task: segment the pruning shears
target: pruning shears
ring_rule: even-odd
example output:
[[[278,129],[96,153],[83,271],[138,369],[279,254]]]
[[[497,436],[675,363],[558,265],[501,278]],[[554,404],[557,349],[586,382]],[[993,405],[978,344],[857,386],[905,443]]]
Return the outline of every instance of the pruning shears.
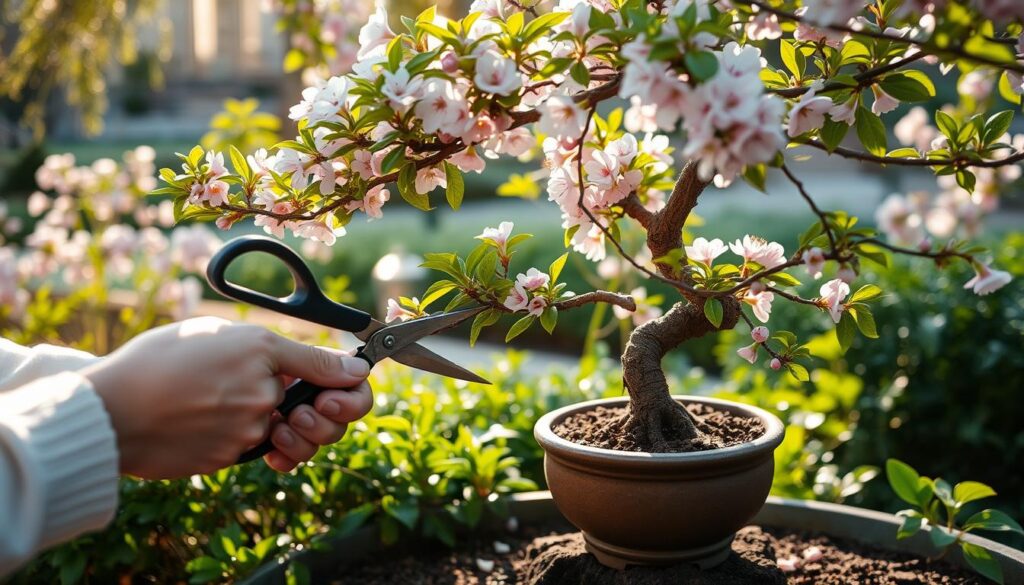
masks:
[[[310,270],[297,253],[281,242],[264,236],[251,235],[235,238],[225,243],[212,257],[207,268],[207,278],[212,288],[223,296],[321,325],[350,332],[365,344],[357,348],[356,356],[367,361],[371,368],[385,357],[411,367],[449,377],[473,382],[489,384],[487,380],[416,343],[423,338],[451,328],[483,311],[486,307],[478,307],[446,313],[441,313],[386,326],[366,312],[329,300],[319,286]],[[257,252],[269,254],[284,262],[294,280],[294,291],[286,297],[275,297],[228,282],[225,275],[229,265],[243,255]],[[289,386],[276,410],[285,417],[300,404],[311,404],[325,388],[300,379]],[[240,456],[239,463],[251,461],[271,452],[273,446],[269,438]]]

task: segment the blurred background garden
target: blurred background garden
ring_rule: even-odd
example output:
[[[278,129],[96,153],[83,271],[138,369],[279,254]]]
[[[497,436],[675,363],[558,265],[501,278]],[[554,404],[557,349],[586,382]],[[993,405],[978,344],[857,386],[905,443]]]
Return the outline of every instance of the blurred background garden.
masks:
[[[353,39],[371,7],[365,0],[163,0],[108,0],[67,3],[52,1],[0,2],[3,12],[0,45],[0,333],[20,343],[58,342],[105,354],[129,337],[165,321],[203,313],[257,320],[293,336],[352,347],[352,338],[218,302],[201,277],[204,263],[224,238],[261,230],[243,222],[224,232],[210,224],[176,223],[169,201],[147,194],[157,187],[156,168],[171,167],[196,143],[221,150],[233,145],[247,155],[295,135],[287,113],[311,75],[337,74],[351,66]],[[51,551],[14,580],[111,582],[126,575],[204,582],[243,577],[272,556],[379,520],[385,541],[416,533],[450,543],[502,507],[500,494],[543,487],[542,453],[531,435],[537,417],[560,405],[624,392],[616,358],[635,317],[601,306],[567,313],[552,337],[536,327],[506,348],[502,334],[485,335],[471,352],[462,332],[424,344],[484,374],[494,385],[479,386],[384,366],[373,371],[377,410],[338,443],[292,474],[278,475],[259,464],[175,482],[124,481],[121,510],[112,528]],[[831,324],[781,302],[775,310],[815,355],[808,383],[746,362],[736,356],[737,332],[703,338],[666,358],[675,392],[722,396],[768,408],[788,423],[785,443],[778,451],[774,494],[894,510],[902,508],[883,480],[874,480],[886,458],[900,458],[928,476],[983,481],[999,491],[997,507],[1024,518],[1024,401],[1024,201],[1016,175],[998,181],[998,208],[973,224],[948,226],[921,211],[920,229],[973,232],[1015,280],[992,295],[980,297],[962,288],[973,272],[966,265],[939,272],[931,263],[897,259],[890,265],[864,263],[860,278],[890,291],[875,310],[879,340],[859,339],[842,355]],[[494,159],[484,173],[467,175],[463,210],[425,213],[393,200],[382,220],[353,222],[333,247],[293,240],[332,297],[383,316],[382,298],[421,293],[428,277],[417,265],[423,252],[470,251],[483,228],[508,220],[533,237],[520,247],[517,265],[546,267],[564,248],[562,228],[534,164]],[[686,237],[701,235],[704,224],[728,242],[752,232],[785,245],[815,219],[791,184],[770,178],[764,192],[742,182],[704,195]],[[791,151],[806,186],[825,210],[841,206],[871,225],[888,195],[942,191],[928,170],[874,168],[799,149]],[[610,252],[599,264],[572,255],[562,275],[572,291],[600,287],[646,297],[641,313],[663,310],[664,290],[628,268]],[[285,269],[268,261],[244,262],[235,278],[267,292],[286,293],[291,283]],[[392,0],[390,14],[416,14],[427,5],[417,0]],[[448,0],[440,11],[464,11],[469,1]],[[625,244],[640,251],[643,235],[625,232]],[[951,77],[938,93],[955,94],[958,81]],[[901,120],[909,106],[887,115]]]

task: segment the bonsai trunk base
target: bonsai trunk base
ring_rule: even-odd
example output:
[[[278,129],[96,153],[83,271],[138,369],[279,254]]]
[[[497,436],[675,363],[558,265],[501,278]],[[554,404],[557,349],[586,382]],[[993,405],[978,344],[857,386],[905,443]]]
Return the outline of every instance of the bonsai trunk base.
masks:
[[[585,549],[603,565],[619,570],[623,570],[630,565],[670,566],[685,563],[694,565],[703,570],[712,568],[724,562],[732,552],[731,546],[734,539],[735,533],[718,542],[705,546],[669,551],[655,551],[644,549],[626,547],[605,542],[584,532]]]

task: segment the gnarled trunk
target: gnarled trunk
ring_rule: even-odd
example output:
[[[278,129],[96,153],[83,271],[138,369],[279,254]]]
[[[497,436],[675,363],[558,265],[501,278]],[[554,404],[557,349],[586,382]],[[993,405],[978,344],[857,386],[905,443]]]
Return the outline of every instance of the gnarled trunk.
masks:
[[[655,452],[686,450],[686,443],[714,443],[715,439],[702,433],[698,424],[685,408],[673,400],[661,363],[666,353],[684,342],[712,332],[735,327],[740,315],[739,303],[734,299],[726,297],[723,301],[724,313],[721,326],[717,328],[709,322],[701,307],[690,303],[676,303],[669,311],[659,318],[643,324],[632,332],[622,356],[623,376],[624,384],[630,396],[629,410],[616,424],[618,433],[632,437],[633,442],[644,451]]]

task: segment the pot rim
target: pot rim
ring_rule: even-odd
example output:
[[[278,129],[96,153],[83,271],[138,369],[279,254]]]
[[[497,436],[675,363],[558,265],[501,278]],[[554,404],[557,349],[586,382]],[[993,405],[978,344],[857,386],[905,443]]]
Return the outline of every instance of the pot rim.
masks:
[[[783,440],[785,428],[780,419],[770,412],[752,405],[710,397],[689,395],[672,395],[674,400],[690,403],[694,402],[707,404],[735,413],[740,413],[761,419],[765,427],[765,432],[753,441],[713,450],[678,453],[656,453],[615,450],[584,445],[567,440],[554,433],[553,426],[568,416],[600,406],[618,406],[628,402],[629,397],[617,397],[592,400],[576,403],[551,411],[540,418],[534,428],[535,438],[549,456],[557,457],[562,460],[599,466],[626,467],[636,470],[656,468],[663,471],[666,467],[695,467],[726,465],[745,460],[759,460],[764,456],[770,456]]]

